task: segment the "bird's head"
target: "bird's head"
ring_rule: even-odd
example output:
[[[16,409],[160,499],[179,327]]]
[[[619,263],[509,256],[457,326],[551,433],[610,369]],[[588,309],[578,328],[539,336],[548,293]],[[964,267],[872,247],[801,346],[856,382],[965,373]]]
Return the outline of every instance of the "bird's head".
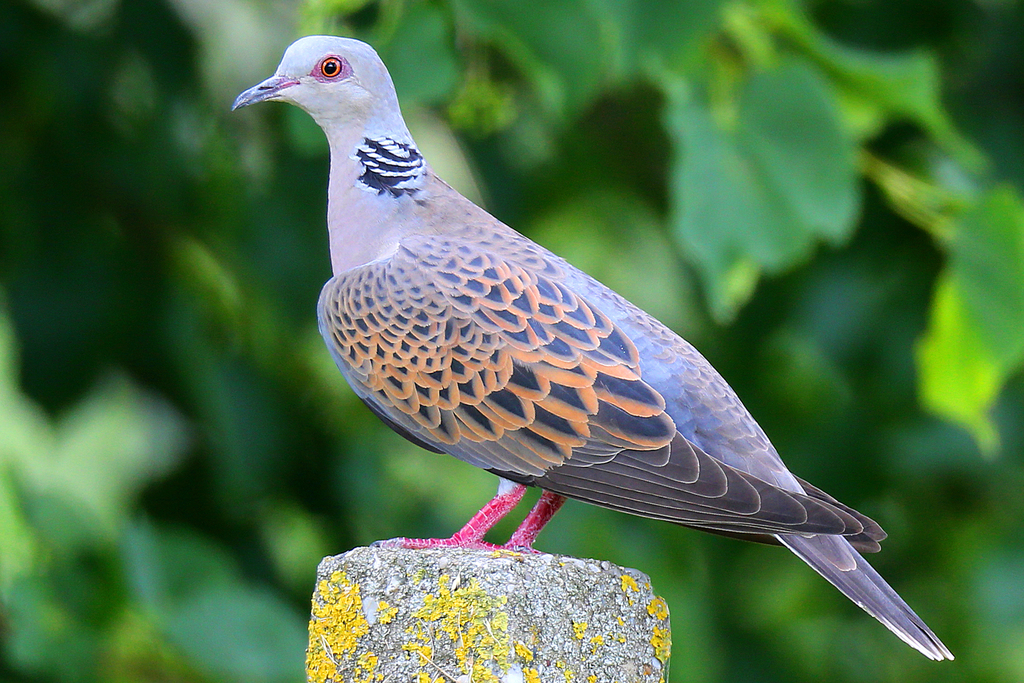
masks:
[[[393,84],[387,70],[372,47],[358,40],[331,36],[309,36],[300,39],[288,47],[274,75],[240,94],[233,104],[232,110],[262,101],[277,100],[294,104],[308,112],[325,131],[334,125],[366,125],[374,121],[395,126],[394,117],[401,119]]]

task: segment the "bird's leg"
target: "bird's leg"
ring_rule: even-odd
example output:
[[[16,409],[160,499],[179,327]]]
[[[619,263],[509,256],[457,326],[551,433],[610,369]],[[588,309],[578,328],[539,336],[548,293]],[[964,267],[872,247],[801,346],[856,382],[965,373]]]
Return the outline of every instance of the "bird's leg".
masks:
[[[546,490],[526,517],[510,538],[502,547],[509,550],[533,551],[532,545],[541,531],[544,527],[565,502],[566,498]]]
[[[496,496],[490,501],[468,521],[466,525],[450,538],[444,539],[428,539],[396,538],[374,543],[375,547],[400,547],[410,549],[423,549],[445,547],[452,547],[495,550],[501,547],[495,544],[484,542],[483,537],[492,527],[509,513],[521,500],[525,492],[526,486],[501,479]]]

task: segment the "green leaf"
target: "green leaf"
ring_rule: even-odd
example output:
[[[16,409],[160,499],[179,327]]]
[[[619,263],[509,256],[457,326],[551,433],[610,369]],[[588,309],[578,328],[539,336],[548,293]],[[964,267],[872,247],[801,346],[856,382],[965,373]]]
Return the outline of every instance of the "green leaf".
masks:
[[[296,612],[267,590],[249,585],[242,579],[236,563],[224,547],[187,529],[164,529],[141,519],[127,528],[121,540],[126,583],[132,599],[154,617],[155,627],[192,665],[208,674],[211,680],[249,682],[302,681],[302,653],[306,645],[302,622]],[[312,580],[314,562],[307,567],[308,580]]]
[[[712,310],[719,319],[729,318],[744,301],[728,295],[725,284],[726,273],[732,265],[742,260],[747,247],[745,235],[753,233],[758,225],[766,225],[770,219],[770,210],[751,169],[734,145],[716,127],[708,111],[687,95],[672,102],[666,116],[667,128],[674,138],[676,157],[670,187],[674,204],[673,229],[688,258],[695,262],[705,282]]]
[[[183,454],[186,443],[185,423],[176,410],[162,399],[142,391],[123,375],[107,376],[90,394],[53,424],[26,397],[18,396],[6,410],[0,410],[0,428],[6,417],[18,417],[17,428],[9,431],[0,443],[0,452],[6,451],[29,498],[32,520],[53,543],[65,549],[115,537],[126,521],[131,507],[143,487],[171,469]]]
[[[854,226],[860,201],[855,142],[841,126],[834,92],[819,72],[802,62],[791,62],[752,77],[741,95],[738,132],[744,146],[760,171],[764,183],[772,194],[778,197],[796,217],[798,225],[835,243],[844,240]]]
[[[818,237],[834,243],[846,238],[854,226],[860,199],[853,140],[840,124],[835,99],[824,78],[806,63],[792,61],[752,76],[741,90],[735,129],[719,124],[683,83],[664,76],[669,102],[664,121],[675,148],[670,183],[673,231],[703,276],[713,313],[721,321],[730,319],[751,294],[760,269],[778,273],[808,255]]]
[[[964,306],[978,326],[978,334],[1001,369],[1007,373],[1019,368],[1024,360],[1024,204],[1018,194],[1009,187],[1000,187],[990,193],[954,225],[952,239],[948,247],[951,258],[950,267],[962,293]]]
[[[40,553],[36,537],[26,520],[21,505],[14,479],[9,468],[4,467],[0,469],[0,600],[7,601],[11,596],[11,590],[17,580],[26,576],[37,569]]]
[[[198,591],[170,611],[167,621],[168,638],[198,666],[217,680],[257,683],[271,683],[303,680],[302,664],[306,641],[304,625],[293,610],[273,593],[239,584],[211,586]]]
[[[967,428],[985,453],[994,453],[1000,441],[990,414],[1001,389],[1008,379],[1024,365],[1024,205],[1016,192],[1006,186],[994,189],[955,223],[949,244],[950,263],[937,288],[929,328],[918,349],[921,400],[930,410]]]
[[[557,117],[564,117],[581,109],[598,93],[613,62],[612,38],[600,21],[594,6],[584,0],[565,0],[561,2],[548,2],[544,0],[453,0],[457,23],[464,29],[496,44],[531,82],[546,112]]]
[[[998,444],[998,437],[990,412],[1001,384],[998,364],[980,337],[977,324],[965,308],[959,283],[946,273],[938,281],[927,332],[918,344],[916,355],[919,374],[919,389],[922,402],[927,409],[968,429],[984,452],[993,452]]]
[[[771,20],[801,51],[820,65],[842,93],[848,124],[858,129],[861,137],[873,136],[892,120],[908,120],[921,126],[941,145],[967,165],[978,166],[984,163],[980,154],[957,130],[941,102],[941,75],[937,60],[929,51],[921,50],[899,53],[885,53],[856,49],[839,44],[817,28],[802,9],[797,8],[791,0],[770,0],[765,3]]]
[[[461,70],[454,48],[450,20],[438,5],[422,1],[408,3],[394,31],[379,46],[380,56],[387,65],[403,105],[416,103],[430,105],[447,100],[458,85]]]
[[[125,530],[120,540],[120,546],[124,580],[133,600],[158,614],[187,599],[198,591],[206,590],[215,585],[228,585],[237,581],[238,572],[234,560],[224,547],[185,528],[161,528],[144,518],[136,518]]]
[[[594,0],[602,28],[612,34],[618,55],[618,69],[628,75],[644,67],[650,59],[657,60],[657,66],[681,72],[693,66],[700,58],[699,49],[703,40],[718,26],[721,7],[725,4],[725,0],[689,0],[683,3],[676,0]]]

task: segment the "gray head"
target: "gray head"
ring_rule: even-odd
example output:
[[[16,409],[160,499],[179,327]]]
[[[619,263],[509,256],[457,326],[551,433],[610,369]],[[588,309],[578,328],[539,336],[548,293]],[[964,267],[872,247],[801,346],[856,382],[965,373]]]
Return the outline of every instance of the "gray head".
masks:
[[[384,65],[372,47],[358,40],[331,36],[309,36],[300,39],[288,47],[274,75],[240,94],[234,103],[233,109],[262,101],[277,100],[295,104],[307,112],[329,135],[334,127],[357,127],[361,131],[389,134],[393,137],[407,132],[403,121],[392,81]]]

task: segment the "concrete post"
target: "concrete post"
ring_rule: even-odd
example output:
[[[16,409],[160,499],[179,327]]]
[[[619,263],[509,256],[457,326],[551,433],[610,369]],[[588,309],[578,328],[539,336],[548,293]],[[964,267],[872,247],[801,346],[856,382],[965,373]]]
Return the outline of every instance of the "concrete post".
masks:
[[[319,567],[309,632],[306,676],[311,683],[413,682],[418,683],[657,683],[665,680],[670,647],[669,615],[665,601],[653,594],[649,579],[642,573],[603,562],[550,555],[453,549],[419,550],[357,548],[339,556],[325,558]]]

